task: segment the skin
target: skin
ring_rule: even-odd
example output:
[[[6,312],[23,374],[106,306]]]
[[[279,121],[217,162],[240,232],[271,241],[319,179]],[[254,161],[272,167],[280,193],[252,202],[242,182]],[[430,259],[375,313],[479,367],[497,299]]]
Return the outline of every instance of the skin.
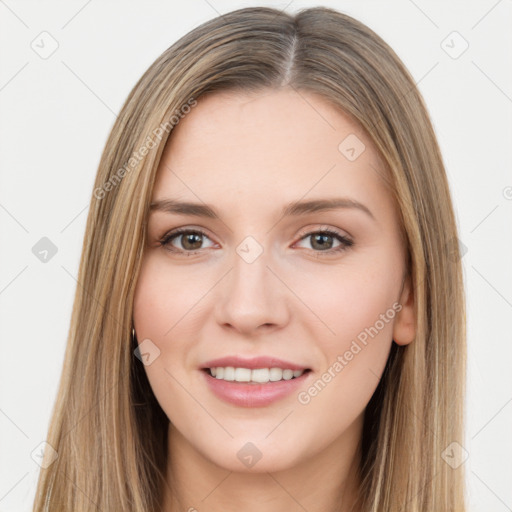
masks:
[[[381,377],[392,343],[406,345],[415,339],[414,302],[409,279],[404,279],[406,250],[401,241],[399,219],[385,176],[385,168],[369,138],[352,120],[312,93],[286,88],[255,93],[223,92],[202,98],[174,130],[162,157],[152,197],[153,201],[170,198],[212,205],[221,219],[154,211],[149,216],[147,245],[135,294],[134,323],[138,341],[149,339],[161,352],[145,369],[156,398],[170,420],[168,482],[175,492],[165,494],[163,511],[208,510],[283,511],[348,511],[354,498],[364,411]],[[202,362],[228,355],[272,355],[312,369],[299,391],[305,392],[331,367],[331,381],[306,404],[300,403],[296,392],[266,407],[248,408],[227,404],[211,393],[200,370]],[[281,218],[281,208],[292,201],[343,197],[362,202],[375,218],[356,208],[343,208]],[[390,309],[396,312],[353,358],[336,373],[332,365],[349,350],[353,341]],[[200,228],[208,234],[198,240],[179,235],[169,243],[176,253],[158,243],[165,235],[177,227]],[[248,235],[254,238],[264,250],[254,262],[248,264],[235,250]],[[365,150],[352,162],[337,147],[351,133],[365,144]],[[236,453],[250,440],[263,456],[251,469],[240,462]],[[314,234],[328,228],[352,240],[354,245],[334,254],[341,241],[329,236],[321,246]]]

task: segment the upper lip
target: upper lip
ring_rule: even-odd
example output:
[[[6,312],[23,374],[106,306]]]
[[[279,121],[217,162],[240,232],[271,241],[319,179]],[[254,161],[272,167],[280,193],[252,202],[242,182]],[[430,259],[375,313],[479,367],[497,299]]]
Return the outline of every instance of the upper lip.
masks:
[[[208,361],[202,365],[202,369],[221,367],[229,367],[255,369],[262,368],[276,368],[296,370],[304,370],[308,369],[307,367],[277,358],[270,356],[260,356],[248,358],[243,358],[239,356],[228,356]]]

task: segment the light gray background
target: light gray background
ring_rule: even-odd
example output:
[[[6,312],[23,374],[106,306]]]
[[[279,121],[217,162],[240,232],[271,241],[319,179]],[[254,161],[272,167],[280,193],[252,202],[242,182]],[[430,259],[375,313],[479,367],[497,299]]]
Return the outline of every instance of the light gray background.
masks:
[[[61,370],[90,195],[100,155],[115,116],[135,82],[161,52],[201,22],[233,9],[253,5],[270,5],[292,12],[318,2],[243,2],[212,0],[193,0],[178,6],[169,1],[81,1],[55,2],[0,0],[0,156],[1,170],[0,213],[2,244],[0,272],[1,341],[0,374],[0,511],[30,510],[39,468],[31,458],[31,452],[44,440]],[[370,26],[392,46],[411,71],[425,99],[441,145],[456,208],[461,243],[467,248],[463,261],[468,300],[469,364],[466,444],[470,510],[501,512],[512,510],[512,408],[511,341],[512,295],[512,205],[511,140],[512,88],[512,1],[358,1],[321,2],[351,15]],[[31,249],[44,236],[56,245],[58,252],[45,264],[35,257]],[[57,50],[45,60],[36,52],[51,49],[51,44],[58,44]],[[470,46],[456,58],[464,47],[464,39]]]

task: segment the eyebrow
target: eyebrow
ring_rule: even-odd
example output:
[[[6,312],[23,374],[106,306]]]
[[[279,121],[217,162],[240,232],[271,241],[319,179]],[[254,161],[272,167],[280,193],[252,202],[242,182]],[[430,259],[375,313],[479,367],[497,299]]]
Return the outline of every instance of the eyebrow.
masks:
[[[281,217],[292,216],[297,216],[337,209],[357,209],[365,213],[374,220],[376,220],[371,211],[363,204],[350,198],[329,198],[304,201],[296,201],[284,206],[281,213]],[[216,210],[211,206],[203,203],[187,202],[182,202],[172,199],[163,199],[155,201],[150,204],[150,210],[171,213],[216,219],[221,219]]]

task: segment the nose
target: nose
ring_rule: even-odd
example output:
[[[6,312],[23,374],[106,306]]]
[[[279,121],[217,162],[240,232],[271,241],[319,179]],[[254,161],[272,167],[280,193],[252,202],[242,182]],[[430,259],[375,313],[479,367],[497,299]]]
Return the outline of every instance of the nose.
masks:
[[[222,281],[222,286],[218,288],[215,314],[217,323],[224,328],[228,328],[245,335],[269,332],[273,329],[280,329],[286,325],[290,318],[288,290],[281,280],[275,276],[276,272],[265,251],[251,262],[235,252],[231,261],[232,265],[230,270]]]

